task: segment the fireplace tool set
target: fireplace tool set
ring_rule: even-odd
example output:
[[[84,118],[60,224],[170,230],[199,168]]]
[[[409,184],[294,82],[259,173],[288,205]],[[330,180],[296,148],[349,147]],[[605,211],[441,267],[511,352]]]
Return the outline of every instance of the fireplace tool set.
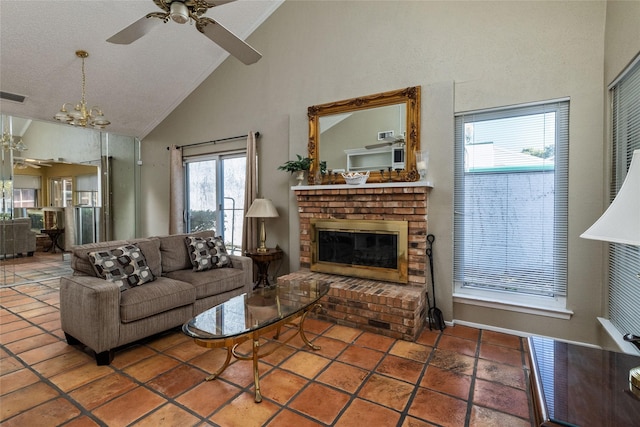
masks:
[[[430,304],[427,291],[427,302],[429,305],[429,309],[427,315],[429,322],[429,329],[431,330],[435,329],[444,330],[446,326],[444,320],[442,311],[436,307],[436,301],[434,273],[433,260],[433,244],[435,240],[435,237],[433,234],[427,235],[427,240],[429,247],[425,250],[429,260],[432,290],[433,307]]]

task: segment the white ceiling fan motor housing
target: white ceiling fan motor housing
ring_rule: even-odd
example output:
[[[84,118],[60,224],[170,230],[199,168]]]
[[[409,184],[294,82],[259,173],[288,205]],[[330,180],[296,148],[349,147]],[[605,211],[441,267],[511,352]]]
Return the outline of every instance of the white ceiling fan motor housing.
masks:
[[[170,10],[170,16],[173,21],[179,24],[183,24],[189,22],[189,11],[187,7],[183,2],[179,1],[175,1],[171,3]]]

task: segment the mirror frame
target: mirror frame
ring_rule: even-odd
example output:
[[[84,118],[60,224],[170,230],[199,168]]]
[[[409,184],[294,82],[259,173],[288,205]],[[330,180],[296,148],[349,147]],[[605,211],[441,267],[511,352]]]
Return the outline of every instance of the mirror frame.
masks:
[[[377,171],[371,171],[367,182],[383,182],[416,181],[420,178],[416,168],[416,152],[420,150],[420,108],[421,86],[414,86],[398,90],[384,92],[362,97],[353,98],[340,101],[316,105],[308,107],[309,130],[308,155],[312,160],[307,180],[310,185],[315,183],[315,175],[319,168],[320,131],[319,126],[319,117],[335,114],[364,110],[373,108],[398,104],[406,104],[406,129],[407,135],[405,143],[405,169],[389,173],[385,171],[384,175]],[[322,184],[344,184],[345,180],[341,175],[335,174],[331,177],[327,175],[322,176]]]

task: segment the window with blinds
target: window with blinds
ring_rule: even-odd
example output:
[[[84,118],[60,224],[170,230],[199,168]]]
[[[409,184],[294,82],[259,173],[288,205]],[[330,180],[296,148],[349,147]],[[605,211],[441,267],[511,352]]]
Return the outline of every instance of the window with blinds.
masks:
[[[469,289],[504,292],[516,295],[558,298],[566,296],[567,268],[568,143],[569,101],[564,100],[530,105],[456,115],[455,128],[454,276],[457,292]]]
[[[633,151],[640,148],[640,60],[635,62],[611,88],[612,112],[612,171],[610,193],[612,202],[622,185],[631,162]],[[637,275],[640,273],[640,247],[631,245],[612,243],[609,247],[609,300],[608,305],[610,322],[622,333],[632,333],[640,336],[640,281]]]

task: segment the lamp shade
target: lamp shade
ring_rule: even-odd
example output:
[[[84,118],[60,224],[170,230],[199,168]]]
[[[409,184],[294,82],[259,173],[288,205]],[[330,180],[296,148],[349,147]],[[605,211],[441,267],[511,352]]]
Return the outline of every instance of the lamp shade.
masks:
[[[271,200],[267,199],[263,199],[257,198],[253,202],[247,212],[246,217],[264,218],[279,217],[278,213],[276,209]]]
[[[587,230],[579,237],[590,239],[640,246],[640,149],[634,150],[630,167],[621,188],[612,203],[600,218]]]

